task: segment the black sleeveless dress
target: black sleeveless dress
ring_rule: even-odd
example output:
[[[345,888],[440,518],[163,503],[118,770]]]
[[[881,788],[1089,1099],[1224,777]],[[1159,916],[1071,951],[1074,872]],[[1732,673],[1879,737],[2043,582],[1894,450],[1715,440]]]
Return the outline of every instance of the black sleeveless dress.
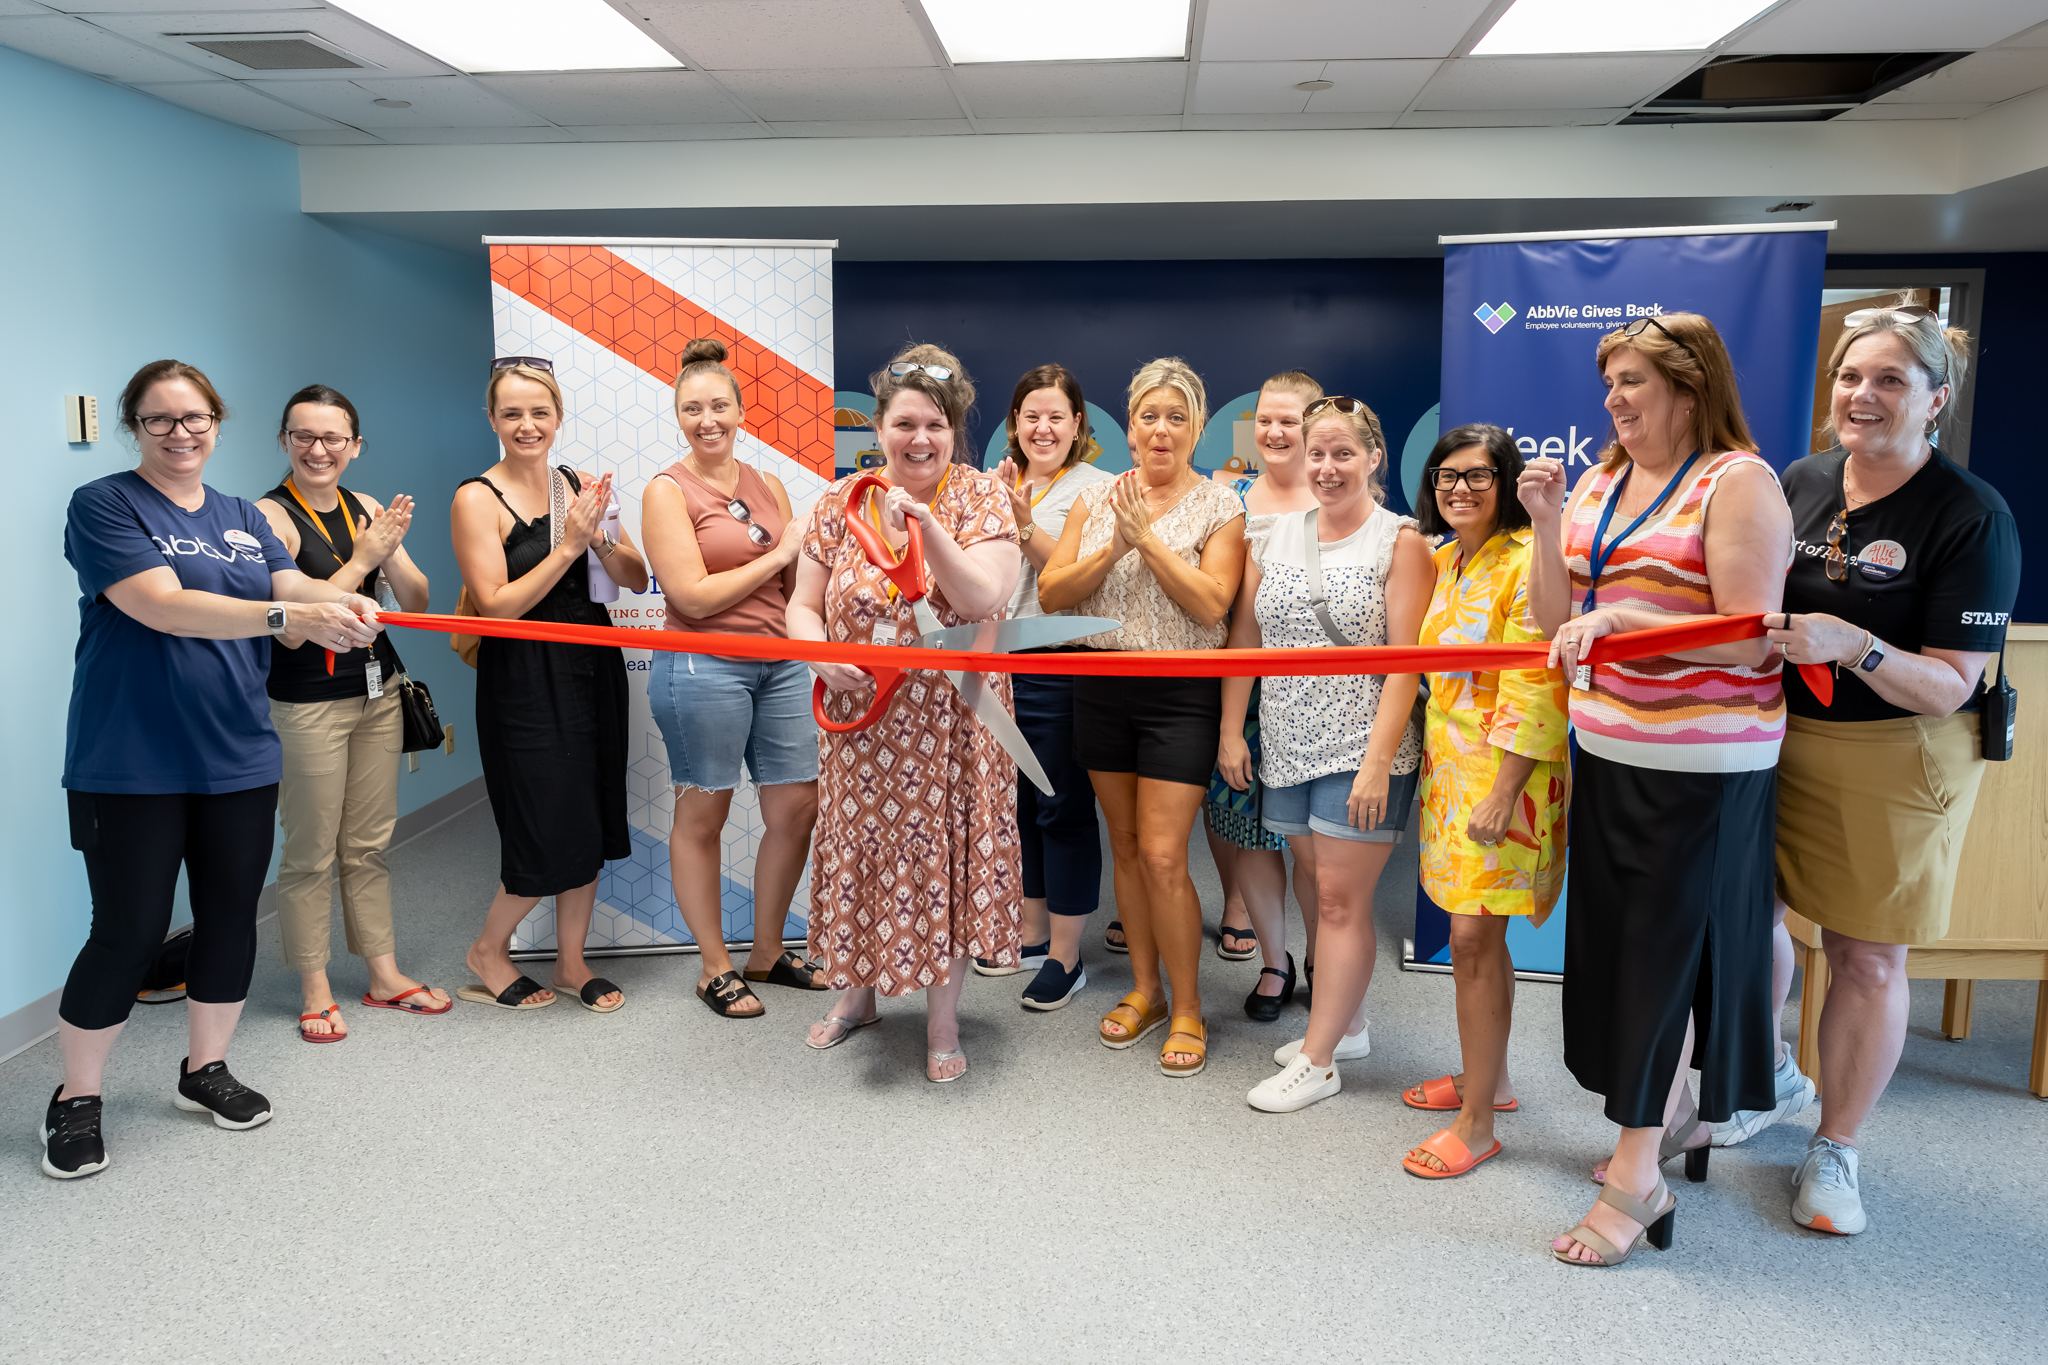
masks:
[[[628,858],[632,852],[626,797],[628,689],[623,653],[617,648],[482,637],[478,654],[475,710],[479,756],[501,843],[501,883],[514,896],[548,896],[595,882],[604,861]],[[589,601],[587,563],[580,557],[540,601],[523,616],[523,620],[605,626],[612,624],[604,605]],[[538,567],[550,551],[550,517],[524,522],[489,479],[476,477],[506,505],[515,525],[504,546],[508,582]]]

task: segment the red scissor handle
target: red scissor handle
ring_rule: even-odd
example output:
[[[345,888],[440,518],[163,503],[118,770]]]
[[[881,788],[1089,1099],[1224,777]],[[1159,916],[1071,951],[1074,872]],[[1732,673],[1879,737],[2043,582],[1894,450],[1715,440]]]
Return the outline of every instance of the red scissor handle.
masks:
[[[865,713],[850,722],[836,723],[828,718],[824,705],[827,690],[823,677],[814,678],[813,701],[814,717],[821,728],[836,733],[847,733],[867,728],[881,717],[909,671],[883,666],[862,669],[875,678],[877,688],[875,698]]]
[[[857,477],[847,490],[844,506],[844,518],[848,529],[869,560],[891,580],[906,600],[917,601],[926,596],[921,528],[915,517],[906,517],[907,545],[899,561],[878,531],[861,516],[861,502],[870,489],[888,490],[892,485],[879,474],[867,473]]]

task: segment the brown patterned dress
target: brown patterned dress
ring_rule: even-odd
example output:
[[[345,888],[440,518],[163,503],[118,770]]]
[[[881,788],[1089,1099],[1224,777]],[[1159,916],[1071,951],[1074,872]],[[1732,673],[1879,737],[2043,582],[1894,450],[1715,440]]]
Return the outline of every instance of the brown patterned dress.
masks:
[[[809,949],[832,988],[873,987],[889,997],[924,989],[940,980],[950,960],[972,955],[1014,965],[1021,942],[1021,870],[1013,762],[940,672],[911,672],[880,719],[867,728],[842,735],[822,730],[819,815],[813,841]],[[845,493],[850,477],[831,486],[817,504],[802,552],[828,569],[823,618],[831,641],[916,645],[918,631],[908,602],[890,597],[888,581],[845,530]],[[936,520],[961,546],[1018,539],[1010,501],[995,478],[955,464],[931,507]],[[826,711],[837,723],[864,712],[873,693],[827,693]],[[965,623],[934,586],[927,600],[943,627]],[[1007,675],[989,675],[1007,704],[1010,691]]]

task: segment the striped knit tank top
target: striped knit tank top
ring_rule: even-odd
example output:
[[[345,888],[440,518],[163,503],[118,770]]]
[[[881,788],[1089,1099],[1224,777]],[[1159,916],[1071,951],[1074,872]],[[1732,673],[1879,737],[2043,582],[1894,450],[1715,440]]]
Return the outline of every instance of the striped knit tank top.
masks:
[[[1785,727],[1785,710],[1778,657],[1760,668],[1699,664],[1666,655],[1593,667],[1590,689],[1570,692],[1570,717],[1582,748],[1602,758],[1639,767],[1684,772],[1747,772],[1775,767]],[[1754,454],[1737,451],[1720,454],[1700,465],[1677,494],[1613,551],[1600,576],[1595,607],[1625,606],[1683,615],[1716,613],[1703,555],[1707,506],[1723,474],[1741,464],[1769,465]],[[1565,552],[1572,583],[1572,615],[1582,614],[1590,582],[1590,558],[1600,515],[1621,472],[1602,469],[1576,507],[1566,530]],[[1615,535],[1627,522],[1618,512],[1609,525]]]

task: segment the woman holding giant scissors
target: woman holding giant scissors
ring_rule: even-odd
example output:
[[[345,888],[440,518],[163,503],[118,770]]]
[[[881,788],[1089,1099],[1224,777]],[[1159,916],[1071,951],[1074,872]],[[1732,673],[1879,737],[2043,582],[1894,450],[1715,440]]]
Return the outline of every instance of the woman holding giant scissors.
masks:
[[[809,947],[829,985],[844,992],[806,1039],[812,1048],[828,1049],[877,1019],[875,996],[927,991],[927,1079],[940,1083],[958,1080],[968,1068],[958,1040],[957,1004],[970,957],[1008,966],[1020,957],[1021,881],[1012,760],[962,696],[937,673],[911,673],[873,723],[849,730],[875,703],[874,678],[850,665],[817,664],[824,690],[818,823],[813,842]],[[815,505],[787,618],[790,639],[912,646],[920,641],[911,603],[848,527],[849,518],[865,518],[897,556],[920,544],[929,579],[927,601],[944,627],[992,619],[1010,601],[1018,574],[1017,529],[1007,493],[995,478],[950,461],[975,393],[957,358],[934,345],[910,346],[873,379],[876,430],[888,486],[848,503],[861,478],[835,485]]]

